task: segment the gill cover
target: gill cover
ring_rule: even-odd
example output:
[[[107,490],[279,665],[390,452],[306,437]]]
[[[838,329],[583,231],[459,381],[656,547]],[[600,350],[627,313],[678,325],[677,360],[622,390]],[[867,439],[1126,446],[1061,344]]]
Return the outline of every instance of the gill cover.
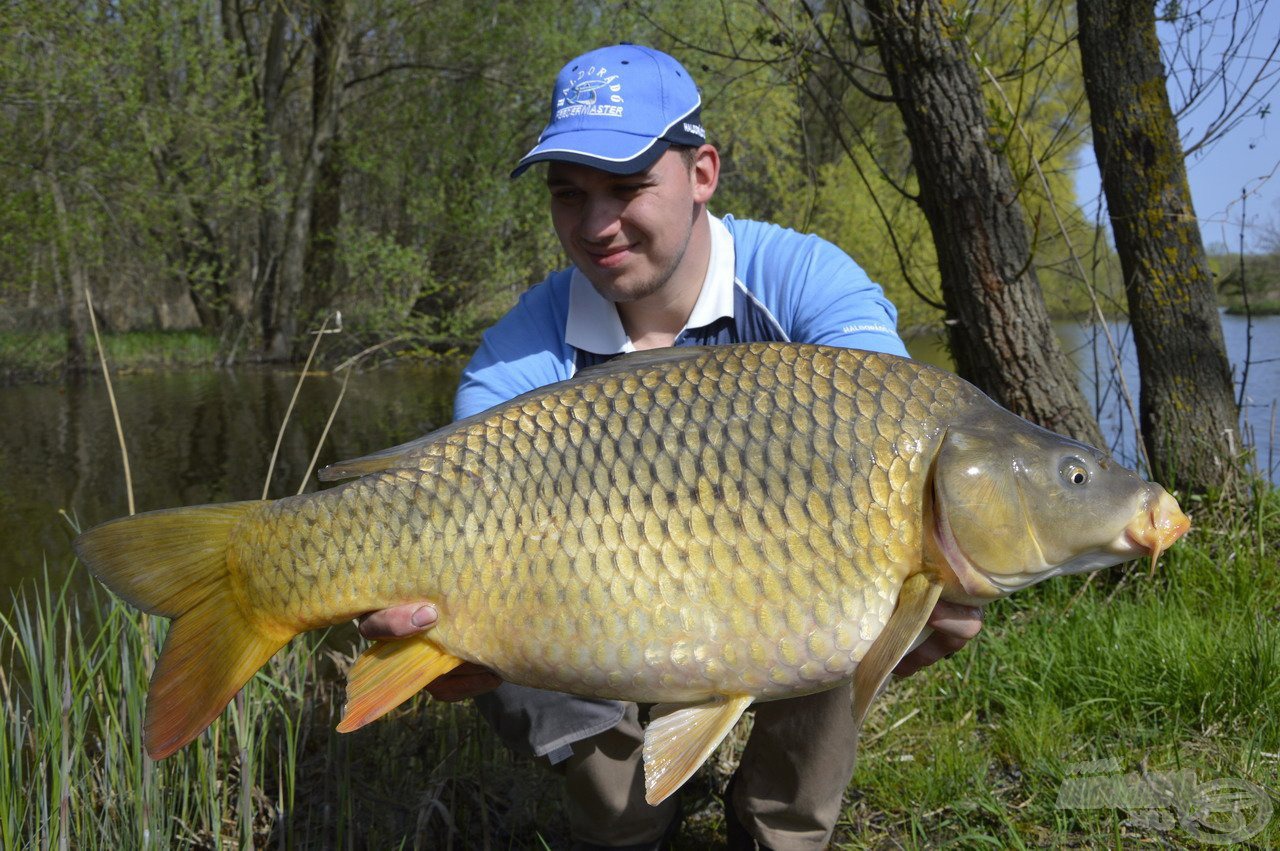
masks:
[[[992,404],[980,407],[948,430],[935,460],[932,491],[935,542],[966,595],[977,600],[993,599],[1052,576],[1104,568],[1148,551],[1125,532],[1139,512],[1150,507],[1164,491],[1117,464],[1097,449],[1042,429]]]

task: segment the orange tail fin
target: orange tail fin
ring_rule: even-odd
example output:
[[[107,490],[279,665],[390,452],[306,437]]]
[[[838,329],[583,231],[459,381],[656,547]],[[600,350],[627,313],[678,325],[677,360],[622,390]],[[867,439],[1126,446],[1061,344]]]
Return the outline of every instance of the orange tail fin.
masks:
[[[79,557],[100,581],[127,601],[145,611],[174,619],[151,679],[144,736],[148,754],[157,760],[168,756],[200,734],[262,665],[294,636],[276,631],[269,633],[238,604],[231,586],[227,557],[231,532],[244,514],[261,503],[243,502],[144,513],[103,524],[79,536],[74,543]]]

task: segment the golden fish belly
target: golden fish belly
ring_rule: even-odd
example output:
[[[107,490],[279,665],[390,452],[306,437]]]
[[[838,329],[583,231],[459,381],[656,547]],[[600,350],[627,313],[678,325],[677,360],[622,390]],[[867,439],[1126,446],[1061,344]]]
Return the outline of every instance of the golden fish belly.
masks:
[[[620,374],[584,375],[557,390],[500,407],[421,448],[408,464],[327,491],[268,504],[241,523],[232,557],[240,595],[261,618],[305,629],[397,602],[435,599],[442,617],[430,637],[454,655],[489,666],[512,682],[585,694],[650,701],[692,700],[712,694],[746,693],[765,698],[815,691],[848,677],[888,619],[903,580],[922,563],[922,486],[940,430],[939,415],[965,402],[962,384],[904,360],[845,350],[823,350],[805,359],[786,347],[762,345],[709,350]]]

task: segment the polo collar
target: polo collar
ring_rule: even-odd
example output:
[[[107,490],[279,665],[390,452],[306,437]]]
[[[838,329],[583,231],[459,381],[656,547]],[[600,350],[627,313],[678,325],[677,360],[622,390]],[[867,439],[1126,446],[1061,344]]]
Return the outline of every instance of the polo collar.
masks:
[[[607,355],[635,351],[623,327],[615,305],[601,296],[576,266],[571,273],[568,312],[565,331],[566,342],[575,348],[598,354]],[[720,219],[709,215],[711,244],[708,268],[697,300],[683,329],[704,327],[721,318],[734,316],[735,259],[732,235]]]

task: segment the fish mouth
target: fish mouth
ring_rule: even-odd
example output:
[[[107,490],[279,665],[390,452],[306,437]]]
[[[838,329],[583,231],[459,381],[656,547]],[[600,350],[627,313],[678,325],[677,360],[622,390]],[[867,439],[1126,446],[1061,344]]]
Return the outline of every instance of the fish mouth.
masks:
[[[1159,493],[1150,506],[1139,511],[1130,523],[1126,526],[1124,536],[1128,543],[1141,551],[1149,553],[1151,558],[1151,572],[1154,573],[1159,556],[1190,529],[1191,519],[1183,512],[1175,499],[1164,488],[1159,488]]]

